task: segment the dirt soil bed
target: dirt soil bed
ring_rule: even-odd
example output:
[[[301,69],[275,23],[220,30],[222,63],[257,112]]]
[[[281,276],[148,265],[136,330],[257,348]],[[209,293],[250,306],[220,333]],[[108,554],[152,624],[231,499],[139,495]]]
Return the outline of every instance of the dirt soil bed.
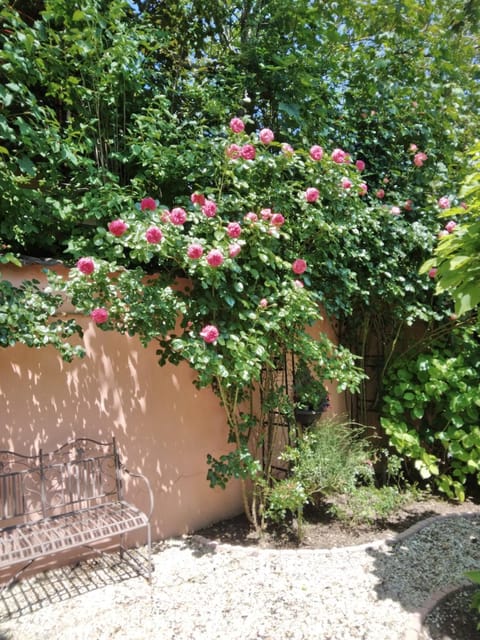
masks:
[[[382,538],[393,537],[406,530],[418,522],[433,516],[468,513],[480,513],[480,504],[469,501],[460,504],[436,498],[430,498],[416,501],[401,508],[388,519],[369,525],[347,525],[329,515],[326,509],[305,509],[304,535],[300,543],[295,533],[295,522],[290,526],[273,525],[259,537],[243,514],[231,519],[219,522],[196,532],[206,538],[227,544],[268,548],[333,548],[358,545]]]

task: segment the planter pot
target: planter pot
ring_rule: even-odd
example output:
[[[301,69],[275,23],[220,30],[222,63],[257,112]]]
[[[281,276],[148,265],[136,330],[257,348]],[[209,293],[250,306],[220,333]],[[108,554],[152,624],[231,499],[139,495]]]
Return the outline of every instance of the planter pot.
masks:
[[[295,409],[294,415],[295,415],[296,422],[305,427],[309,426],[317,420],[322,415],[323,411],[317,411],[305,409]]]

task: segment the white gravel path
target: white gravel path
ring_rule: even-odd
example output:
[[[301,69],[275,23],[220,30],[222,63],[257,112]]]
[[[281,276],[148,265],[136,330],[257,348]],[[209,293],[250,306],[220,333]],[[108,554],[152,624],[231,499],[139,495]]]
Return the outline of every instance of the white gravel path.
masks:
[[[434,592],[454,583],[462,583],[464,570],[480,568],[480,517],[460,516],[435,518],[403,534],[393,544],[380,541],[363,546],[328,550],[273,550],[215,544],[197,536],[169,540],[157,545],[154,555],[155,572],[152,586],[131,570],[112,566],[112,559],[83,563],[75,569],[56,570],[22,581],[0,597],[0,640],[210,640],[401,640],[417,638],[421,610]],[[7,606],[12,616],[7,618]]]

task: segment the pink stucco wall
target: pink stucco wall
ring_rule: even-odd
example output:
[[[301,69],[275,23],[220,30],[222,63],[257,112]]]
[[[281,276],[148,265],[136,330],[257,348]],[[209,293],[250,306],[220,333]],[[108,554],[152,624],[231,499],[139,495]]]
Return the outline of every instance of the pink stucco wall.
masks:
[[[123,460],[132,471],[141,471],[149,478],[155,497],[155,508],[152,520],[153,538],[159,539],[187,532],[241,512],[242,508],[239,483],[231,482],[226,490],[211,489],[206,479],[206,453],[217,456],[227,452],[227,431],[224,413],[215,395],[208,389],[198,391],[192,383],[195,374],[187,365],[158,367],[154,344],[145,349],[137,339],[99,330],[88,318],[77,318],[85,328],[84,341],[88,355],[71,363],[64,363],[53,348],[33,349],[20,345],[0,350],[0,449],[10,449],[24,454],[35,453],[41,445],[46,451],[55,449],[74,437],[90,437],[103,441],[116,437]],[[40,265],[20,268],[2,266],[2,276],[14,282],[35,277],[42,279]],[[137,491],[137,485],[130,484],[127,488],[127,498],[145,508],[147,503],[146,495]],[[332,392],[330,413],[344,413],[344,399]],[[326,330],[335,335],[327,322],[313,331]]]
[[[209,389],[197,390],[192,383],[194,373],[187,365],[159,367],[153,345],[146,349],[134,338],[100,330],[90,320],[77,317],[85,329],[84,341],[87,352],[86,358],[65,364],[52,348],[33,349],[20,345],[0,350],[0,449],[12,449],[24,454],[35,453],[41,445],[47,452],[75,437],[88,437],[106,441],[116,436],[123,462],[133,471],[140,471],[148,477],[155,495],[155,508],[152,520],[153,537],[159,539],[193,530],[214,521],[239,513],[242,509],[239,484],[232,482],[225,490],[211,489],[206,479],[206,454],[210,453],[217,456],[227,451],[226,424],[224,414],[214,394]],[[35,276],[40,280],[41,272],[38,266],[27,268],[2,268],[2,276],[15,282]],[[131,484],[128,498],[146,508],[147,496]]]

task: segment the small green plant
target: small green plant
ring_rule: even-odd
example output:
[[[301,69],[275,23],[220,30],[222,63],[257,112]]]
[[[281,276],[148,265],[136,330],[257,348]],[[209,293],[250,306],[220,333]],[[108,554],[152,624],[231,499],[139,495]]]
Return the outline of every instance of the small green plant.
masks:
[[[267,507],[265,513],[266,519],[274,523],[284,522],[287,518],[288,513],[295,514],[297,518],[297,534],[299,539],[302,539],[303,510],[308,501],[308,497],[303,486],[294,476],[276,481],[267,493]]]
[[[466,577],[479,586],[479,588],[474,594],[471,605],[473,610],[474,609],[480,614],[480,570],[470,571],[466,572]],[[477,626],[478,629],[480,629],[480,622]]]
[[[370,482],[373,476],[373,466],[371,461],[373,457],[373,449],[370,442],[365,436],[365,428],[353,425],[349,422],[339,422],[333,418],[317,422],[314,428],[307,433],[303,434],[295,448],[287,448],[282,457],[292,464],[292,475],[304,487],[306,494],[310,497],[320,494],[324,496],[351,491],[360,482]]]
[[[371,484],[364,486],[356,487],[351,491],[340,496],[336,496],[329,508],[330,513],[343,522],[351,525],[372,524],[379,520],[385,520],[403,506],[417,497],[416,489],[410,487],[402,491],[397,486],[387,485],[380,487]]]
[[[303,519],[303,510],[307,503],[334,494],[351,492],[358,483],[371,482],[373,478],[373,467],[371,460],[373,453],[370,443],[365,437],[364,429],[347,422],[339,422],[333,419],[317,422],[313,429],[301,436],[295,447],[287,447],[281,457],[291,464],[291,473],[288,478],[276,482],[267,494],[267,507],[265,513],[266,518],[274,522],[285,520],[288,513],[296,514],[298,525],[298,536],[300,539]]]
[[[301,538],[303,510],[307,503],[328,502],[329,512],[341,521],[355,525],[370,524],[387,518],[405,504],[419,497],[419,491],[406,483],[403,474],[403,461],[399,456],[386,450],[375,451],[370,440],[365,433],[365,428],[351,423],[330,419],[317,422],[313,429],[301,436],[295,448],[287,448],[281,457],[291,463],[291,475],[287,478],[276,482],[268,493],[265,517],[272,522],[282,522],[290,512],[296,516],[298,524],[298,534]],[[375,483],[374,461],[381,457],[386,459],[385,486],[377,487]]]

